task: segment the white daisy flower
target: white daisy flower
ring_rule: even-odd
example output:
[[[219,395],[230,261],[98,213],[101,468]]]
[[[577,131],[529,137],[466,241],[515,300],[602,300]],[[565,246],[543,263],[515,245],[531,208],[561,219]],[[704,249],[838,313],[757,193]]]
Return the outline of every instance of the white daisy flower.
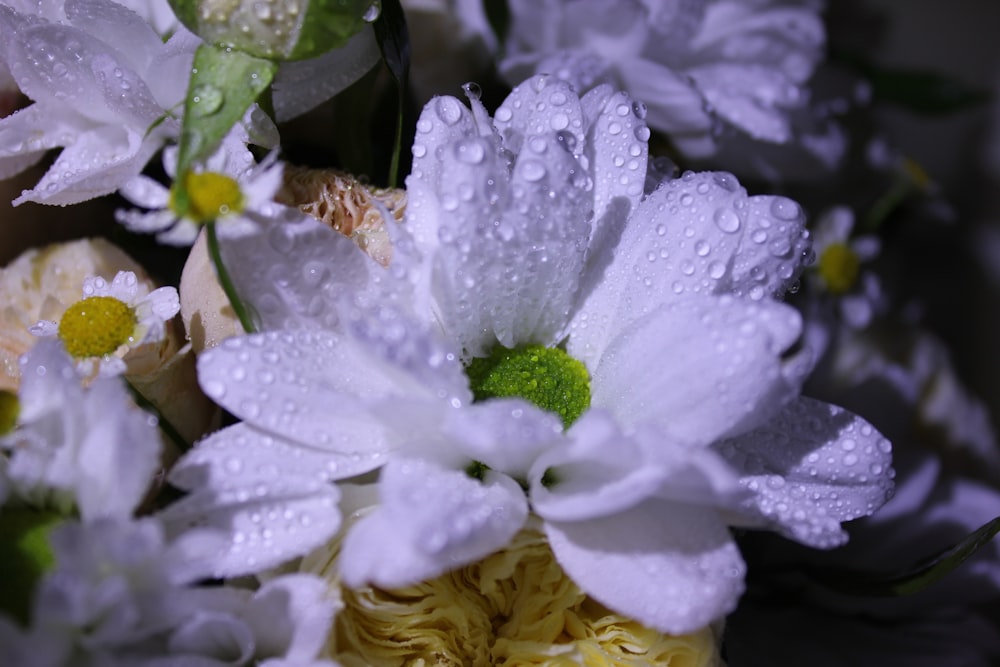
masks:
[[[179,123],[172,115],[184,99],[192,57],[200,41],[185,30],[178,30],[166,43],[138,14],[110,0],[67,0],[60,11],[38,17],[0,4],[0,60],[8,66],[20,90],[35,103],[0,120],[0,177],[7,178],[38,162],[50,148],[64,148],[38,184],[13,201],[16,205],[27,201],[60,205],[72,204],[112,192],[140,172],[166,141],[179,133]]]
[[[132,231],[143,233],[156,233],[159,242],[175,245],[191,245],[196,239],[202,225],[210,220],[220,220],[222,234],[237,234],[254,228],[256,217],[272,215],[273,199],[282,184],[282,164],[278,162],[276,153],[270,153],[260,164],[255,164],[246,144],[245,132],[229,133],[221,146],[205,163],[203,169],[197,169],[184,175],[187,201],[182,203],[176,196],[174,187],[169,188],[142,174],[124,184],[118,192],[132,203],[150,210],[116,210],[116,219]],[[176,178],[177,146],[164,150],[163,163],[170,178]]]
[[[22,382],[15,403],[8,394],[8,425],[14,428],[0,438],[0,451],[5,453],[4,472],[12,497],[34,506],[68,512],[75,508],[84,519],[130,516],[148,489],[159,466],[160,439],[155,419],[135,407],[120,381],[114,378],[98,378],[86,388],[81,385],[71,360],[57,340],[42,340],[22,358]]]
[[[166,324],[179,312],[179,299],[176,288],[167,286],[149,292],[132,271],[119,271],[110,284],[102,277],[87,277],[82,286],[83,299],[67,307],[59,321],[41,320],[30,328],[32,334],[43,337],[58,337],[72,357],[76,360],[79,372],[87,378],[95,374],[104,376],[128,373],[128,355],[145,345],[159,342],[166,336]]]
[[[864,264],[875,259],[880,251],[880,240],[874,235],[852,235],[855,220],[853,212],[846,206],[838,206],[827,211],[820,217],[813,230],[814,248],[817,259],[813,273],[817,285],[836,300],[841,321],[852,329],[864,329],[883,304],[884,299],[877,276],[873,272],[864,270]]]
[[[826,35],[817,2],[694,0],[679,3],[660,0],[627,0],[610,7],[600,0],[515,0],[510,3],[511,23],[505,56],[498,66],[512,85],[536,73],[551,73],[584,91],[603,81],[625,90],[648,107],[648,125],[667,134],[683,153],[696,159],[715,153],[718,122],[724,122],[759,141],[785,144],[794,138],[790,113],[806,106],[809,96],[806,84],[823,53]]]
[[[743,565],[725,523],[775,528],[813,546],[831,547],[845,540],[839,522],[874,511],[889,491],[888,443],[864,421],[833,406],[797,398],[809,361],[792,352],[802,326],[796,311],[771,299],[793,283],[809,251],[803,213],[796,203],[781,197],[749,197],[729,173],[690,174],[665,183],[642,201],[648,132],[629,97],[602,86],[579,98],[565,82],[538,76],[515,89],[492,119],[473,95],[471,112],[453,97],[431,100],[418,121],[405,225],[395,228],[393,263],[383,270],[345,239],[307,221],[277,226],[222,245],[238,287],[254,303],[265,333],[228,340],[199,358],[199,376],[206,393],[245,422],[206,440],[205,451],[179,464],[185,487],[206,499],[237,488],[249,493],[262,474],[225,469],[248,442],[273,471],[312,464],[314,475],[334,479],[384,465],[380,490],[384,507],[359,522],[346,537],[343,564],[350,581],[390,585],[430,576],[490,554],[521,527],[529,506],[543,517],[557,558],[584,591],[618,612],[659,630],[685,633],[731,611],[742,589]],[[288,502],[302,472],[292,472],[284,484],[264,479],[260,497]],[[267,557],[276,562],[299,554],[301,541]],[[206,504],[200,520],[217,524],[219,513]],[[240,572],[246,559],[226,564]]]

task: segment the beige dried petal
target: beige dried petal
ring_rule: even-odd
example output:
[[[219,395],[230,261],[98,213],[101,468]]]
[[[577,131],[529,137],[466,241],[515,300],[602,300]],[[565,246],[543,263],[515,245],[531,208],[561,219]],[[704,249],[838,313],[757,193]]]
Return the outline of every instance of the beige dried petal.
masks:
[[[183,269],[179,286],[180,310],[187,335],[193,350],[197,353],[215,346],[226,338],[245,333],[243,328],[218,280],[208,252],[206,235],[203,229],[193,246]]]
[[[403,220],[406,204],[406,190],[391,188],[379,188],[364,184],[352,175],[332,169],[311,169],[288,165],[284,172],[285,184],[275,199],[281,203],[292,206],[318,219],[351,238],[374,259],[386,267],[391,259],[391,246],[388,234],[384,227],[382,215],[384,209],[399,222]]]
[[[301,569],[325,578],[340,608],[324,654],[345,667],[385,667],[403,665],[438,665],[484,667],[517,665],[635,667],[682,665],[693,667],[716,667],[722,664],[716,634],[711,626],[687,635],[675,636],[659,633],[611,611],[586,596],[562,570],[553,555],[536,516],[507,547],[475,563],[413,586],[392,590],[364,587],[352,590],[340,584],[338,563],[340,545],[337,539],[303,559]],[[350,513],[348,523],[365,514],[365,510]]]

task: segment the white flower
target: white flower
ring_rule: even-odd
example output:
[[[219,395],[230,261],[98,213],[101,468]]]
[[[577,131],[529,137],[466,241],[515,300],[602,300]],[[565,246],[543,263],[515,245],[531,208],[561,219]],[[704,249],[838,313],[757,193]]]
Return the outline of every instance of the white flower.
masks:
[[[210,220],[220,219],[222,234],[237,234],[255,227],[255,217],[272,215],[270,209],[276,207],[272,201],[282,184],[282,164],[277,161],[277,153],[272,153],[257,165],[246,145],[246,134],[237,130],[230,133],[212,156],[206,160],[204,167],[184,175],[189,202],[181,210],[171,190],[146,175],[139,175],[123,185],[119,193],[134,204],[152,210],[143,212],[136,210],[118,210],[115,217],[130,230],[143,233],[156,233],[158,242],[175,245],[191,245],[196,239],[202,224]],[[172,178],[176,178],[177,148],[171,147],[164,151],[163,161],[166,172]]]
[[[35,597],[30,628],[22,632],[0,622],[0,656],[5,663],[34,666],[76,664],[135,666],[174,664],[217,666],[268,665],[333,665],[315,659],[326,638],[334,610],[321,579],[303,574],[274,578],[255,592],[223,586],[197,587],[192,584],[207,575],[217,541],[211,533],[193,532],[169,541],[156,519],[147,518],[137,521],[103,519],[84,523],[68,522],[53,530],[50,538],[57,566],[40,581]]]
[[[238,287],[256,307],[264,334],[230,339],[199,358],[199,376],[206,393],[241,419],[241,437],[281,441],[280,451],[335,464],[344,477],[385,463],[380,490],[384,507],[358,523],[345,540],[344,566],[348,581],[391,585],[427,577],[486,555],[523,525],[527,501],[543,518],[557,558],[583,590],[611,608],[656,629],[679,633],[699,627],[731,610],[742,588],[743,566],[723,519],[741,515],[741,525],[771,526],[812,545],[830,547],[845,539],[838,522],[870,512],[884,500],[889,484],[887,443],[861,419],[825,404],[795,399],[809,363],[790,352],[802,327],[797,312],[771,299],[795,280],[809,246],[799,205],[783,197],[749,197],[730,174],[691,174],[665,183],[642,202],[648,132],[628,97],[602,86],[579,98],[565,82],[537,77],[514,90],[492,120],[473,95],[471,112],[453,97],[431,100],[418,120],[405,226],[395,229],[393,263],[384,271],[343,239],[307,222],[284,224],[222,246]],[[850,437],[855,457],[810,466],[809,454],[823,457]],[[205,487],[223,488],[222,454]],[[772,490],[771,479],[790,480],[787,492]],[[662,572],[674,573],[683,583],[669,586]],[[854,475],[876,464],[880,474]],[[692,601],[690,590],[713,590]]]
[[[874,273],[864,270],[864,263],[874,260],[880,252],[880,240],[874,235],[851,236],[855,223],[853,212],[847,207],[839,206],[826,211],[817,222],[813,232],[814,248],[817,259],[814,275],[816,284],[823,290],[836,298],[841,321],[849,327],[859,330],[867,326],[884,301],[879,282]]]
[[[58,336],[72,356],[77,360],[77,366],[82,375],[115,375],[127,372],[127,358],[134,350],[163,340],[166,334],[166,325],[179,311],[179,297],[174,287],[162,287],[149,292],[132,271],[119,271],[110,284],[100,276],[85,278],[82,290],[83,299],[67,307],[59,322],[43,319],[31,327],[30,331],[37,336],[47,337]]]
[[[3,46],[0,57],[8,66],[22,92],[35,102],[0,121],[0,177],[13,176],[39,160],[49,148],[64,147],[60,155],[36,186],[13,201],[67,205],[109,193],[140,172],[165,141],[179,132],[179,124],[171,115],[183,100],[191,62],[198,40],[186,31],[179,31],[166,43],[140,16],[111,0],[67,0],[64,6],[65,23],[53,17],[38,18],[0,4],[0,31]]]
[[[82,387],[70,359],[57,341],[42,340],[22,358],[22,381],[18,397],[19,407],[16,430],[0,438],[0,447],[8,457],[4,472],[13,497],[36,506],[54,506],[63,512],[75,507],[84,519],[130,516],[148,489],[159,466],[160,441],[155,419],[135,407],[118,378],[98,378],[86,388]]]
[[[787,143],[794,137],[789,113],[808,104],[806,83],[822,55],[826,35],[816,3],[752,2],[745,0],[694,0],[682,3],[662,0],[624,0],[611,6],[600,0],[517,0],[510,3],[512,21],[501,71],[512,85],[535,73],[552,73],[584,91],[601,82],[611,83],[647,105],[649,126],[668,134],[678,148],[691,157],[703,157],[715,153],[716,124],[721,120],[762,142]]]

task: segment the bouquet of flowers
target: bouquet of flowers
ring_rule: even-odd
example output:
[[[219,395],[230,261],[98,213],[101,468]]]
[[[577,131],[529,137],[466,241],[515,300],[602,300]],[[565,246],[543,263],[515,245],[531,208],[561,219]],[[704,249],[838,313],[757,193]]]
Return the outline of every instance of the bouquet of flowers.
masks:
[[[1000,655],[988,607],[998,600],[999,454],[984,406],[961,384],[944,345],[896,305],[879,277],[880,224],[912,201],[936,202],[930,178],[889,146],[862,167],[885,193],[857,225],[851,191],[815,197],[814,183],[852,157],[844,119],[861,97],[823,89],[824,7],[817,0],[487,0],[245,0],[0,0],[0,177],[31,177],[12,203],[76,223],[59,243],[14,242],[0,280],[0,573],[0,663],[14,665],[284,666],[445,665],[660,665],[841,664],[848,653],[814,628],[856,634],[858,655],[883,662],[893,638],[875,625],[940,637],[893,653],[908,665],[918,652],[988,661]],[[939,434],[936,450],[899,425],[917,421]],[[800,642],[773,637],[777,622],[796,629]],[[3,220],[5,239],[25,222]],[[951,467],[955,450],[974,466]]]

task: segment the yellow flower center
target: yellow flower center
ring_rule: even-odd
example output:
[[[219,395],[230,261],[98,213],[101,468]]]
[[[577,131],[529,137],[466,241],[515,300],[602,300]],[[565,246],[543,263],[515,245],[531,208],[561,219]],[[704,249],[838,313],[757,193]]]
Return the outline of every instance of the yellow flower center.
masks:
[[[122,345],[128,343],[134,334],[137,322],[133,309],[123,302],[115,298],[106,296],[95,296],[86,298],[71,305],[64,314],[58,326],[58,334],[70,354],[78,359],[112,354]]]
[[[19,400],[15,393],[5,390],[0,390],[0,437],[13,431],[17,423],[17,419],[19,412]]]
[[[216,172],[199,173],[189,172],[183,177],[184,195],[180,194],[176,186],[171,188],[169,207],[177,214],[188,218],[198,223],[206,223],[228,215],[242,212],[244,204],[244,197],[238,183],[230,177]]]
[[[857,254],[846,243],[833,243],[822,252],[818,264],[818,271],[828,290],[835,294],[842,294],[848,292],[856,283],[860,267],[860,260]]]

